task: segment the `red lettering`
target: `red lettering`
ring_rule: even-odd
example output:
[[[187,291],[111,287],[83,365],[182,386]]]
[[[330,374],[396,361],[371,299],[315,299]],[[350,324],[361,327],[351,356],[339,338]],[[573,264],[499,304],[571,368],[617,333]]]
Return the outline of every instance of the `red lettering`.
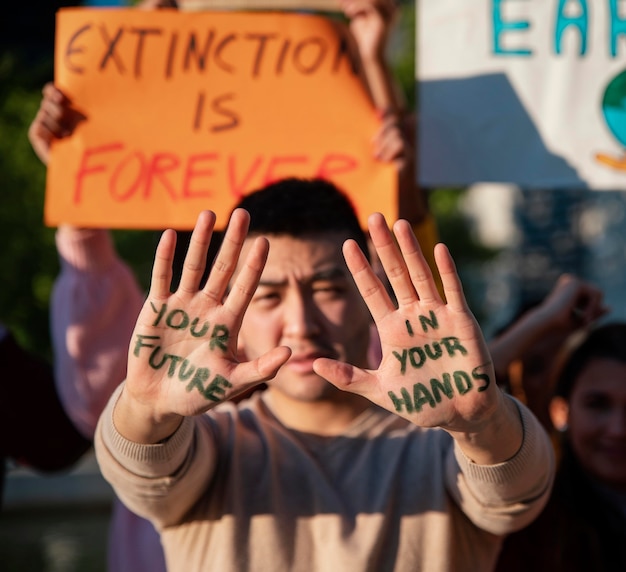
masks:
[[[182,156],[174,151],[161,151],[146,153],[142,150],[129,150],[123,142],[113,142],[104,145],[88,148],[83,153],[76,173],[73,200],[74,204],[81,204],[86,193],[95,189],[108,193],[111,199],[117,202],[124,202],[134,199],[147,201],[158,200],[157,193],[163,196],[163,201],[175,203],[181,201],[214,197],[219,192],[226,192],[238,200],[255,187],[270,184],[288,176],[309,176],[335,180],[338,175],[345,175],[357,170],[361,164],[355,157],[340,153],[329,153],[318,159],[305,154],[281,155],[256,154],[246,160],[236,153],[204,152]],[[121,152],[114,156],[106,154]],[[213,188],[219,184],[221,189]]]
[[[195,169],[195,164],[205,161],[211,161],[215,160],[219,157],[217,153],[202,153],[200,154],[190,155],[188,159],[184,175],[184,180],[182,188],[182,196],[185,198],[191,198],[210,197],[214,192],[209,189],[194,191],[191,189],[191,185],[194,179],[201,176],[213,176],[215,171],[211,168],[199,169]]]
[[[80,165],[76,174],[76,182],[73,199],[74,203],[78,204],[81,202],[84,178],[88,175],[104,172],[106,167],[106,164],[98,164],[91,166],[87,165],[92,156],[100,153],[104,153],[122,150],[125,146],[121,143],[112,143],[110,144],[86,149],[81,158]]]
[[[347,172],[355,170],[359,166],[359,162],[353,157],[341,154],[327,154],[322,160],[315,176],[321,178],[332,180],[333,177],[339,174],[344,174]]]
[[[285,176],[289,176],[293,174],[291,171],[286,174],[281,174],[276,172],[280,166],[287,164],[303,164],[308,162],[309,158],[306,156],[297,156],[280,156],[272,157],[269,162],[263,183],[265,185],[270,184],[279,180]]]
[[[229,187],[231,191],[231,194],[239,199],[243,197],[244,193],[249,190],[251,179],[258,170],[264,159],[260,156],[255,157],[251,167],[247,171],[240,184],[236,182],[236,157],[231,155],[228,159],[228,175]]]
[[[146,164],[144,156],[141,152],[137,151],[137,152],[132,153],[119,164],[114,171],[110,181],[110,186],[109,190],[112,197],[117,200],[121,201],[125,201],[133,196],[143,179],[145,182]],[[124,173],[126,166],[131,164],[132,159],[137,159],[138,163],[138,168],[137,173],[132,180],[128,188],[121,193],[117,193],[118,181]]]
[[[148,167],[146,184],[144,190],[144,197],[148,198],[152,189],[154,180],[158,180],[165,188],[175,202],[177,198],[175,188],[166,174],[179,168],[181,162],[179,157],[171,153],[156,153],[153,157]]]

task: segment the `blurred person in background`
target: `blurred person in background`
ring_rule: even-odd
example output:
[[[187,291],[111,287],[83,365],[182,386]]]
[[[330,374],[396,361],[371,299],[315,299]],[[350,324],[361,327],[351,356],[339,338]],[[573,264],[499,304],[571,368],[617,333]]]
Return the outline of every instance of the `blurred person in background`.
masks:
[[[529,406],[548,431],[552,429],[549,408],[552,391],[550,375],[557,355],[571,335],[590,326],[606,315],[609,310],[605,305],[603,292],[596,285],[571,274],[562,274],[544,299],[523,309],[489,341],[489,346],[494,362],[498,382],[510,393]]]
[[[496,572],[589,572],[619,572],[626,568],[626,323],[619,322],[596,326],[573,335],[556,360],[549,411],[560,461],[552,494],[542,514],[527,528],[505,538]]]
[[[3,484],[7,461],[46,474],[69,470],[91,447],[92,441],[79,432],[66,413],[59,399],[51,364],[21,347],[7,327],[0,323],[0,384],[2,388],[0,403],[0,504],[2,500]]]

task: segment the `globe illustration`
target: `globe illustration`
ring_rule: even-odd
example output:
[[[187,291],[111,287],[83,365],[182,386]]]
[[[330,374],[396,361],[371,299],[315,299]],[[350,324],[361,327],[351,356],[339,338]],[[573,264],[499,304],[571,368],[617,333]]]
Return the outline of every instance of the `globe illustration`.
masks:
[[[607,86],[602,101],[602,110],[607,126],[616,139],[626,148],[626,69],[612,79]]]

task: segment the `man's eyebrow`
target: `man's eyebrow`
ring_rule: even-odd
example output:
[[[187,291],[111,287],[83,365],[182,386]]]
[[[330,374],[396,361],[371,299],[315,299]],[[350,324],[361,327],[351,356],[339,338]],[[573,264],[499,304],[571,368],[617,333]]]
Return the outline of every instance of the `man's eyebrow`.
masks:
[[[277,281],[265,280],[261,279],[259,282],[257,287],[263,287],[261,286],[270,287],[279,287],[284,286],[288,283],[287,282],[286,280]]]
[[[345,279],[347,275],[346,269],[339,267],[334,267],[326,269],[320,270],[312,274],[306,281],[310,283],[318,281],[324,281],[340,279]],[[281,287],[287,285],[287,280],[274,281],[267,279],[261,279],[258,284],[259,287],[265,286],[266,287]]]
[[[332,280],[342,278],[346,278],[347,273],[345,268],[335,266],[331,268],[322,270],[315,273],[309,278],[311,282],[328,280]]]

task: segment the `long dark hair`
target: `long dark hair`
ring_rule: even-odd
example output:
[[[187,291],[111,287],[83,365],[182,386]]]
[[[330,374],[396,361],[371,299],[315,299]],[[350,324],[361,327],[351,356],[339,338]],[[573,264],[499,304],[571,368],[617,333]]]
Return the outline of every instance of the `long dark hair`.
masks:
[[[607,495],[602,486],[592,481],[583,469],[570,444],[567,433],[561,433],[559,437],[560,461],[552,493],[547,505],[537,519],[524,529],[506,538],[496,568],[496,572],[603,572],[620,572],[626,569],[626,520]],[[599,326],[581,334],[576,334],[560,357],[554,371],[553,394],[568,399],[582,370],[594,359],[606,358],[626,362],[626,323],[615,323]]]
[[[575,338],[575,341],[567,346],[556,369],[554,376],[554,395],[569,399],[578,376],[588,363],[595,359],[611,359],[619,362],[626,363],[626,322],[613,322],[596,327]]]
[[[568,435],[565,431],[560,436],[560,447],[561,457],[554,488],[553,501],[561,515],[559,549],[561,561],[567,564],[568,568],[579,570],[626,570],[626,520],[603,491],[603,486],[595,482],[587,475],[572,448]],[[626,323],[614,322],[595,327],[586,332],[567,348],[555,374],[554,395],[569,400],[580,374],[589,363],[597,359],[608,359],[626,363]]]

